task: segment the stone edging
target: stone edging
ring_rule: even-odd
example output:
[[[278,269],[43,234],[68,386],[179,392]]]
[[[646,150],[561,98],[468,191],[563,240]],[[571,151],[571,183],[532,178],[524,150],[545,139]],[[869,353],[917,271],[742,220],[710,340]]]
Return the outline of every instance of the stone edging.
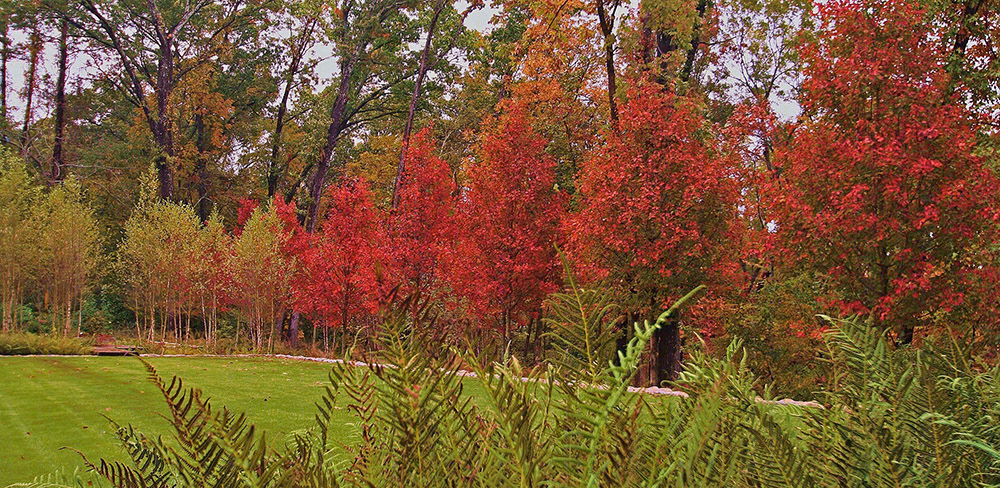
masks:
[[[340,364],[345,363],[360,367],[368,367],[373,364],[358,361],[346,361],[342,359],[335,359],[279,354],[268,355],[250,354],[223,355],[201,354],[190,355],[174,354],[158,355],[154,354],[144,354],[140,357],[173,358],[190,357],[213,358],[273,358],[333,364]],[[628,386],[628,392],[664,396],[673,396],[685,398],[690,397],[687,393],[664,387],[642,387]],[[787,398],[779,400],[766,400],[758,397],[756,402],[775,405],[825,409],[825,407],[817,402],[792,400]],[[14,356],[0,356],[1,357],[89,357],[86,355],[26,355]],[[478,376],[474,371],[459,370],[455,373],[460,376],[474,378]],[[520,378],[524,381],[529,381],[529,378]]]

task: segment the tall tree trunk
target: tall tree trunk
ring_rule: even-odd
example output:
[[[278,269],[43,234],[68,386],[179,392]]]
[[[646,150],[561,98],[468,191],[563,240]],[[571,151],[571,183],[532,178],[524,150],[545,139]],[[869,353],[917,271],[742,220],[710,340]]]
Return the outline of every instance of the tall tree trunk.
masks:
[[[69,22],[65,18],[61,21],[60,28],[59,54],[55,101],[55,131],[51,169],[49,180],[54,183],[58,183],[64,178],[63,169],[65,165],[64,146],[66,119],[66,81],[68,65],[68,44]]]
[[[340,67],[340,82],[338,88],[338,94],[331,112],[330,122],[328,129],[326,142],[321,152],[313,179],[310,184],[309,189],[310,199],[306,221],[306,231],[313,234],[317,223],[318,211],[332,155],[340,136],[347,125],[346,119],[351,77],[358,59],[365,46],[359,46],[350,58],[342,61]]]
[[[605,7],[604,0],[597,0],[597,9],[600,27],[604,41],[606,74],[608,83],[607,90],[611,127],[616,132],[620,131],[618,122],[619,118],[616,95],[617,90],[615,65],[614,60],[614,45],[612,35],[614,27],[614,16],[619,5],[618,0],[614,0],[610,13],[606,11]]]
[[[8,63],[10,52],[9,19],[0,20],[0,116],[5,123],[7,121],[8,113],[8,107],[7,103],[8,97],[7,91],[8,83]]]
[[[526,359],[525,364],[534,364],[534,359],[533,354],[529,354],[532,348],[532,341],[531,341],[534,324],[534,320],[535,319],[531,318],[528,323],[525,336],[524,349],[524,358]],[[526,360],[529,358],[533,359],[530,363]]]
[[[278,181],[281,173],[280,169],[282,165],[279,163],[281,140],[284,124],[284,120],[287,110],[287,106],[290,95],[291,82],[287,83],[277,112],[275,130],[272,136],[272,141],[271,156],[267,176],[267,194],[269,199],[273,197],[277,190]]]
[[[291,92],[294,86],[296,77],[299,73],[301,62],[316,24],[316,17],[309,19],[304,27],[297,46],[292,52],[292,56],[286,75],[285,84],[281,99],[276,116],[275,128],[272,138],[271,156],[267,176],[267,190],[269,199],[277,193],[278,181],[282,173],[282,165],[279,160],[281,144],[281,138]],[[297,326],[297,321],[293,317],[293,321]]]
[[[174,79],[172,39],[167,38],[166,34],[161,34],[159,58],[157,68],[155,93],[157,98],[157,116],[153,128],[154,139],[161,151],[155,161],[160,187],[160,197],[164,199],[172,199],[174,188],[173,159],[174,155],[172,127],[169,115],[169,103],[173,88]]]
[[[915,329],[913,323],[904,323],[901,329],[900,340],[900,344],[910,345],[913,341]]]
[[[72,329],[72,299],[68,298],[66,304],[65,310],[64,325],[64,336],[69,336]]]
[[[412,95],[410,102],[402,140],[400,155],[393,187],[392,200],[392,208],[397,208],[399,203],[399,195],[405,170],[405,158],[411,136],[413,123],[422,85],[429,67],[429,56],[436,27],[440,14],[445,5],[444,0],[438,0],[428,31],[421,57]]]
[[[650,375],[652,386],[658,386],[662,382],[676,379],[681,367],[681,349],[679,319],[671,318],[664,326],[653,333],[653,353]]]
[[[616,364],[621,365],[618,355],[618,352],[625,352],[630,339],[630,333],[633,329],[633,325],[638,319],[638,314],[633,312],[625,313],[624,319],[616,326],[619,330],[616,339],[616,346],[613,354],[613,358],[608,358],[616,363]]]
[[[20,137],[21,153],[27,155],[29,138],[29,130],[31,122],[33,110],[34,93],[37,83],[37,74],[41,51],[43,46],[37,23],[37,20],[30,35],[29,54],[29,64],[25,82],[25,94],[26,100],[22,131]]]
[[[299,339],[300,313],[297,311],[293,311],[290,321],[289,328],[289,332],[290,346],[293,348],[297,348],[299,345]]]
[[[197,151],[196,172],[197,182],[196,187],[198,199],[196,206],[197,213],[202,222],[206,222],[209,219],[212,208],[212,203],[209,198],[209,184],[210,175],[207,166],[208,138],[205,133],[206,130],[203,116],[198,113],[195,117],[196,143]]]

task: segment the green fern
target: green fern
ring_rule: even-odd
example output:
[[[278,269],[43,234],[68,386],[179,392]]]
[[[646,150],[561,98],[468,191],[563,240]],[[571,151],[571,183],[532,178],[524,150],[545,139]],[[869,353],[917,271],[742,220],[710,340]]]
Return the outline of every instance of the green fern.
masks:
[[[554,345],[553,363],[560,367],[566,376],[572,377],[576,376],[587,382],[596,382],[604,371],[607,360],[613,357],[618,338],[623,332],[619,326],[621,319],[620,309],[612,300],[612,294],[600,286],[584,289],[578,285],[568,262],[560,251],[566,284],[566,291],[552,294],[546,302],[547,315],[543,320],[550,330],[546,334]]]

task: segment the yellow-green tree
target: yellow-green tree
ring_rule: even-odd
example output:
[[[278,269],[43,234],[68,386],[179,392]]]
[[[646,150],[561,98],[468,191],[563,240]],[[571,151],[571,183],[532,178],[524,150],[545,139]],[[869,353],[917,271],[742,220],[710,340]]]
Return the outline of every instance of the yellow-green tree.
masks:
[[[118,250],[116,262],[118,276],[136,314],[136,329],[139,336],[154,340],[158,324],[161,339],[166,337],[167,329],[172,326],[176,338],[190,335],[190,322],[195,309],[195,260],[191,258],[197,255],[196,249],[200,242],[201,223],[191,205],[174,203],[158,198],[155,192],[155,182],[150,171],[144,178],[139,202],[124,226],[124,236]]]
[[[35,214],[35,206],[40,194],[40,189],[28,173],[22,160],[0,148],[0,301],[2,312],[2,332],[9,332],[18,328],[20,321],[20,310],[26,286],[37,268],[38,260],[38,220]]]
[[[225,267],[232,245],[232,240],[225,230],[221,216],[214,211],[199,231],[196,254],[187,262],[192,268],[194,304],[200,311],[206,342],[211,345],[216,340],[219,321],[218,313],[225,303],[225,287],[228,283]]]
[[[231,282],[231,294],[232,304],[242,320],[246,322],[254,347],[259,350],[263,348],[266,339],[268,351],[272,348],[276,327],[287,308],[290,301],[290,283],[296,263],[282,252],[285,236],[282,222],[278,216],[273,205],[256,208],[234,241],[228,264]]]
[[[97,267],[99,256],[99,229],[93,212],[84,202],[81,186],[75,180],[71,179],[55,187],[40,200],[39,215],[40,231],[38,235],[38,280],[44,291],[46,304],[52,315],[53,332],[61,327],[62,333],[67,336],[72,328],[73,304],[82,309],[82,301],[89,289],[90,282]]]

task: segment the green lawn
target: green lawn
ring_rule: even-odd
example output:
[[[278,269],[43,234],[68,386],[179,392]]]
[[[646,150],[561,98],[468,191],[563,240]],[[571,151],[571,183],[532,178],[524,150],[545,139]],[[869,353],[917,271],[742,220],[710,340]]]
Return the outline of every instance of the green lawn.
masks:
[[[79,450],[93,460],[103,457],[122,458],[121,449],[104,415],[122,424],[130,423],[146,434],[169,434],[169,424],[160,416],[167,413],[161,395],[147,379],[144,367],[134,358],[92,357],[0,357],[0,487],[16,482],[31,481],[34,477],[56,471],[71,472],[82,464],[78,453],[60,448],[66,446]],[[149,358],[151,362],[166,379],[175,374],[183,378],[186,385],[201,388],[213,399],[213,406],[244,412],[273,439],[311,425],[315,411],[314,403],[321,395],[331,365],[310,362],[269,359],[189,358]],[[353,431],[349,423],[352,419],[344,413],[339,436],[348,443]]]

